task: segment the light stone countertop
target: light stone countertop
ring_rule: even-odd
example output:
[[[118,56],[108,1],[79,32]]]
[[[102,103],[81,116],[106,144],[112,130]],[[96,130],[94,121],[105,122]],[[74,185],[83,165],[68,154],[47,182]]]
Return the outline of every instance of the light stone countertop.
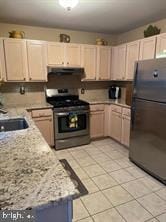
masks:
[[[127,105],[125,101],[126,100],[121,99],[115,100],[107,99],[109,100],[98,100],[100,101],[94,100],[89,100],[89,101],[87,99],[87,103],[88,101],[89,103],[90,105],[101,104],[112,104],[120,106],[127,108],[129,108],[130,110],[131,106]]]
[[[7,132],[4,133],[4,138],[0,140],[0,209],[22,209],[40,207],[50,204],[56,204],[69,199],[78,194],[78,191],[57,158],[54,152],[48,145],[44,139],[25,108],[9,108],[8,113],[5,118],[13,118],[24,117],[30,127],[24,130]],[[40,106],[39,108],[44,108]]]

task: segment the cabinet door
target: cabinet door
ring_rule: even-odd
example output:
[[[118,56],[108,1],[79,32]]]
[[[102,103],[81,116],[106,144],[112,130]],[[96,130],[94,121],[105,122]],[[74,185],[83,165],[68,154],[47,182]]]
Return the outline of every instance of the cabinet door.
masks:
[[[127,46],[125,45],[121,45],[119,46],[118,47],[118,55],[117,68],[118,66],[117,70],[117,74],[116,79],[119,80],[124,80],[125,78],[126,61],[126,54]]]
[[[122,118],[122,132],[121,143],[124,144],[124,145],[129,147],[130,139],[130,117],[123,115]]]
[[[121,138],[122,122],[122,118],[120,113],[117,113],[113,111],[111,111],[111,119],[110,132],[110,136],[116,140],[120,142],[121,142]]]
[[[26,40],[14,39],[5,39],[4,42],[5,57],[6,67],[7,77],[7,81],[25,81],[28,73],[27,60],[27,59]]]
[[[157,35],[157,39],[156,54],[156,58],[165,57],[166,57],[166,33],[162,34],[158,36]]]
[[[66,44],[65,47],[65,65],[71,67],[80,67],[81,65],[81,46],[78,44]]]
[[[110,71],[111,57],[111,48],[109,47],[104,46],[100,46],[99,48],[98,46],[98,56],[97,54],[98,58],[97,65],[98,66],[97,75],[98,76],[97,79],[102,80],[109,80],[111,77]]]
[[[45,139],[50,146],[53,146],[53,137],[54,139],[53,132],[53,121],[51,117],[47,118],[42,117],[40,118],[34,118],[35,123],[36,125],[39,129]]]
[[[81,57],[82,65],[80,66],[84,67],[85,73],[85,79],[88,80],[95,80],[96,78],[97,59],[97,48],[98,47],[89,45],[86,45],[82,46],[82,55]]]
[[[28,40],[27,43],[28,54],[28,58],[29,76],[29,80],[32,81],[46,81],[47,79],[47,71],[46,54],[46,43],[42,41]]]
[[[133,80],[135,68],[135,62],[138,61],[139,57],[139,51],[140,45],[140,41],[137,41],[127,44],[127,50],[126,65],[126,79],[129,80]]]
[[[116,80],[117,79],[118,71],[118,64],[119,66],[118,61],[118,47],[112,47],[111,52],[111,80]]]
[[[140,51],[139,60],[142,60],[151,59],[155,58],[156,42],[156,36],[148,38],[146,38],[142,40],[141,39],[140,46]]]
[[[99,138],[104,136],[104,112],[102,111],[97,111],[95,112],[91,112],[90,117],[90,134],[91,138]]]
[[[5,81],[6,79],[6,72],[5,67],[4,52],[3,45],[3,41],[4,40],[0,39],[0,81]]]
[[[48,42],[47,45],[47,57],[48,65],[63,66],[64,66],[64,44],[62,43],[58,43]]]

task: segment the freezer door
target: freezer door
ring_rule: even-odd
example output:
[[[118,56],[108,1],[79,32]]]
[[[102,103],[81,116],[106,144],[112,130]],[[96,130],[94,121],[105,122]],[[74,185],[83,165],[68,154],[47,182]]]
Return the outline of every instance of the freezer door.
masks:
[[[164,57],[163,59],[159,59],[147,60],[138,62],[136,71],[135,75],[134,86],[134,94],[133,92],[134,97],[154,101],[162,102],[166,102],[166,60]]]
[[[130,159],[166,184],[166,104],[159,103],[155,102],[151,102],[137,99],[133,101],[132,113],[131,136],[130,151],[129,153]]]

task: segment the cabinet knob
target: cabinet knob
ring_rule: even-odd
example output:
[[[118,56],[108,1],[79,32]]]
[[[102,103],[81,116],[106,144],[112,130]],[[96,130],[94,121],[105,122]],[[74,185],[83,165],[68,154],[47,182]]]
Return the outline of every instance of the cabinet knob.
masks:
[[[61,63],[64,64],[64,62]]]
[[[69,62],[66,63],[69,65]]]
[[[32,80],[31,76],[29,79]]]
[[[26,80],[25,76],[23,80]]]

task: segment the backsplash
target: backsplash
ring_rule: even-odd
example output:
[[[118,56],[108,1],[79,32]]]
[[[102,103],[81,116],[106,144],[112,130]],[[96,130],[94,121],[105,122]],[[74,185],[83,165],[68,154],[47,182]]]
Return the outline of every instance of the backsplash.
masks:
[[[52,88],[64,88],[75,89],[77,93],[78,92],[80,99],[85,100],[91,101],[92,100],[107,100],[108,98],[108,88],[111,84],[111,82],[81,82],[81,77],[77,76],[59,76],[57,77],[53,76],[48,78],[48,83],[6,83],[0,87],[0,93],[1,91],[3,97],[3,101],[2,101],[4,105],[20,105],[38,103],[44,103],[45,101],[45,96],[44,89],[45,87]],[[122,86],[122,99],[126,99],[125,98],[126,93],[125,86]],[[21,95],[20,92],[20,86],[22,86],[22,84],[25,88],[25,94]],[[81,89],[84,89],[84,94],[81,94]]]

